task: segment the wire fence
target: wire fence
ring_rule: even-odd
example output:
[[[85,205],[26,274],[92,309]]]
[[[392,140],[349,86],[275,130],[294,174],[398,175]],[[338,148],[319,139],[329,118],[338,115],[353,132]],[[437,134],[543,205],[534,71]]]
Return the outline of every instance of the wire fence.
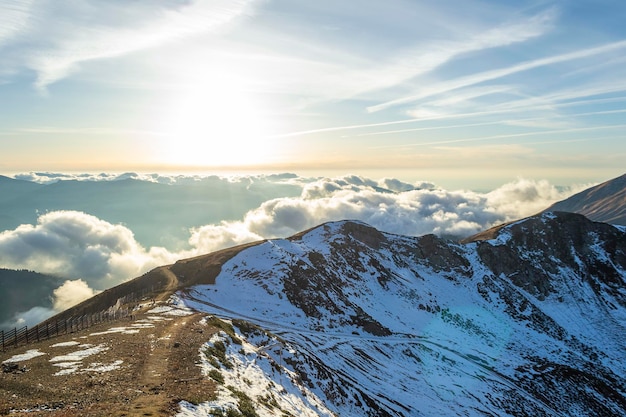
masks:
[[[118,299],[116,304],[105,310],[94,313],[63,319],[50,319],[35,326],[31,327],[25,326],[21,328],[15,328],[11,330],[4,330],[0,331],[0,346],[3,351],[12,348],[49,339],[55,337],[66,334],[74,333],[101,323],[118,320],[129,316],[133,313],[133,308],[127,305],[139,300],[153,289],[147,289],[136,293],[134,292]]]

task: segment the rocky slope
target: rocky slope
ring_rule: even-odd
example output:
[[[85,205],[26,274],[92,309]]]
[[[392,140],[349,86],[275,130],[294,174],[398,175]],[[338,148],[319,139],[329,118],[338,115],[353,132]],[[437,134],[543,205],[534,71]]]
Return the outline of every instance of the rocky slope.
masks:
[[[385,234],[363,223],[348,221],[328,223],[286,239],[269,240],[176,262],[109,290],[64,313],[71,315],[106,308],[128,295],[150,287],[147,300],[164,300],[175,291],[177,304],[195,310],[189,331],[173,322],[152,339],[175,340],[160,356],[148,356],[144,364],[136,354],[109,358],[93,356],[93,361],[119,363],[121,367],[106,374],[107,380],[127,381],[122,373],[144,375],[143,389],[124,388],[133,395],[119,415],[145,415],[146,404],[154,404],[155,415],[202,416],[443,416],[626,416],[626,227],[593,222],[575,213],[546,213],[486,231],[460,244],[432,236],[412,237]],[[48,401],[44,393],[53,392],[58,376],[35,373],[39,369],[50,372],[51,341],[41,347],[46,354],[25,362],[31,371],[3,378],[20,384],[20,409],[33,409],[24,376],[39,382],[37,402]],[[81,389],[80,396],[100,398],[97,410],[115,410],[115,402],[105,403],[91,371],[62,376]],[[129,323],[110,328],[65,336],[73,343],[95,340],[92,344],[123,347],[128,342],[110,337],[112,331],[128,330]],[[175,365],[170,373],[202,371],[202,377],[180,375],[170,384],[153,379],[157,363]],[[67,403],[44,415],[99,415],[91,405],[73,401],[75,413]],[[174,391],[181,383],[213,387],[203,395],[183,395]],[[148,310],[132,332],[158,319],[155,310]],[[1,384],[0,393],[8,409],[15,393]],[[194,340],[196,354],[181,353],[186,340]],[[150,390],[158,386],[161,404]],[[12,353],[6,352],[0,360],[10,362]]]
[[[597,221],[621,225],[626,225],[626,174],[605,182],[585,190],[565,200],[556,203],[545,210],[546,212],[555,211],[564,211],[582,214],[592,220]]]
[[[357,222],[329,223],[287,240],[273,240],[244,250],[224,264],[213,285],[195,285],[182,293],[187,305],[198,310],[236,319],[233,335],[222,334],[207,343],[208,352],[219,346],[228,367],[211,354],[204,354],[204,368],[224,381],[219,400],[204,405],[183,407],[189,415],[201,415],[238,404],[234,392],[255,392],[255,398],[272,398],[282,410],[297,401],[301,413],[313,415],[429,416],[450,415],[513,415],[517,416],[618,415],[626,414],[626,353],[623,337],[626,332],[626,230],[569,213],[547,213],[496,229],[490,238],[457,245],[430,235],[417,238],[389,235]],[[255,404],[257,415],[275,415],[262,401]]]

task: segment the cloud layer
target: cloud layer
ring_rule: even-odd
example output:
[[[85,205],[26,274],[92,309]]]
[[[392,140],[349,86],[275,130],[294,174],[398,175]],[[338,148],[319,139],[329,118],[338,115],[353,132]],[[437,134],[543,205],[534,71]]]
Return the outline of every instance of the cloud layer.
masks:
[[[42,322],[56,314],[65,310],[99,293],[88,286],[86,282],[82,280],[66,280],[63,284],[54,290],[51,298],[52,304],[52,308],[41,306],[37,306],[22,312],[17,312],[9,319],[4,322],[0,323],[0,329],[5,329],[9,330],[26,326],[30,327]]]
[[[434,234],[451,237],[465,237],[497,224],[534,214],[586,187],[559,189],[547,182],[518,179],[486,194],[464,190],[448,191],[426,182],[412,184],[388,177],[378,181],[358,176],[348,176],[337,178],[308,179],[290,176],[275,176],[274,181],[290,181],[301,186],[301,196],[269,199],[248,212],[240,220],[219,222],[190,229],[187,248],[174,250],[154,246],[146,249],[138,242],[130,229],[120,224],[113,224],[79,211],[55,211],[42,214],[35,225],[26,224],[0,233],[0,267],[15,269],[28,269],[59,276],[68,280],[54,292],[54,311],[59,311],[93,295],[94,291],[101,290],[135,277],[157,266],[171,263],[177,260],[260,239],[286,237],[328,221],[348,219],[360,220],[387,232],[410,235]],[[24,313],[25,317],[41,317],[44,312],[32,310]]]
[[[387,232],[417,236],[432,233],[443,236],[465,237],[497,224],[537,213],[556,201],[566,198],[578,189],[561,191],[546,181],[517,180],[488,193],[480,193],[462,190],[450,191],[439,188],[429,183],[409,184],[396,179],[373,180],[356,176],[339,178],[325,178],[304,185],[301,197],[272,199],[249,211],[242,220],[204,226],[193,230],[190,242],[196,250],[208,252],[229,245],[263,238],[285,237],[328,221],[348,219],[360,220]]]
[[[83,278],[92,286],[98,289],[107,288],[124,280],[138,275],[150,268],[172,261],[174,255],[161,248],[144,249],[135,239],[132,231],[121,225],[113,225],[94,216],[74,211],[54,211],[40,216],[36,225],[22,225],[14,230],[2,232],[0,236],[0,262],[4,268],[34,270],[71,279]]]
[[[265,238],[285,237],[328,221],[348,219],[361,220],[387,232],[414,235],[433,233],[445,236],[467,236],[499,223],[516,219],[536,213],[551,204],[572,194],[576,189],[561,191],[546,181],[516,180],[488,193],[480,193],[466,190],[448,191],[427,182],[411,184],[396,179],[388,178],[377,181],[357,176],[311,180],[289,177],[294,183],[301,182],[301,196],[270,199],[246,213],[241,220],[220,222],[190,229],[189,249],[175,252],[159,247],[144,248],[135,238],[132,231],[123,225],[115,225],[88,214],[75,211],[55,211],[41,215],[36,225],[25,224],[15,229],[0,233],[0,266],[17,269],[24,268],[62,276],[71,279],[84,279],[99,289],[138,275],[155,266],[171,262],[178,258],[217,250],[225,247]],[[277,176],[275,181],[284,181],[283,176]]]

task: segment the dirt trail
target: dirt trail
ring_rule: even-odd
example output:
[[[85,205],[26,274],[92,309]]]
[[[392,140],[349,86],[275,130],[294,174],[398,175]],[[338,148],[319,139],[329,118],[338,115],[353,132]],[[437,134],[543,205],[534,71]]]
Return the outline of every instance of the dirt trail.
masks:
[[[156,296],[156,300],[160,301],[164,301],[168,299],[178,288],[179,284],[179,280],[177,276],[170,270],[168,266],[164,266],[157,269],[162,274],[167,278],[167,283],[160,293]]]
[[[150,335],[150,351],[138,375],[136,389],[141,392],[129,405],[114,415],[121,416],[168,416],[172,415],[175,398],[172,398],[172,386],[180,383],[181,375],[177,371],[175,363],[183,358],[177,356],[188,356],[194,353],[182,349],[181,339],[200,318],[197,313],[191,316],[177,317],[172,320],[157,333]]]
[[[0,352],[0,362],[29,349],[39,349],[44,355],[21,362],[29,370],[24,373],[0,374],[0,415],[62,417],[76,416],[89,417],[114,416],[173,416],[179,411],[178,404],[182,400],[194,403],[209,401],[214,397],[215,385],[211,379],[203,376],[198,364],[200,347],[208,340],[215,329],[202,322],[203,314],[184,311],[157,300],[167,296],[167,291],[154,301],[148,300],[132,317],[123,319],[116,323],[103,323],[77,333],[70,334],[8,352]],[[67,354],[89,346],[103,346],[100,353],[82,359],[76,372],[58,376],[59,367],[55,365],[54,356]],[[87,370],[97,364],[111,364],[115,361],[121,362],[119,369],[103,372],[94,372]],[[70,343],[64,347],[51,346],[60,342]],[[170,287],[178,285],[173,278]],[[116,329],[125,329],[131,332],[113,331]]]

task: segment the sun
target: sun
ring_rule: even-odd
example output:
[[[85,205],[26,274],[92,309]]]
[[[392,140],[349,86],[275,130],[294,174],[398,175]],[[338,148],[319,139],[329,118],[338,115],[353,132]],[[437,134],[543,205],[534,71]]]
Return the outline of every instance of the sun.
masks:
[[[162,116],[163,133],[160,145],[161,159],[167,164],[180,166],[209,167],[238,167],[268,164],[272,158],[272,144],[267,129],[267,122],[263,114],[261,105],[251,95],[231,84],[214,82],[210,84],[194,85],[176,94],[167,106],[170,110]]]

